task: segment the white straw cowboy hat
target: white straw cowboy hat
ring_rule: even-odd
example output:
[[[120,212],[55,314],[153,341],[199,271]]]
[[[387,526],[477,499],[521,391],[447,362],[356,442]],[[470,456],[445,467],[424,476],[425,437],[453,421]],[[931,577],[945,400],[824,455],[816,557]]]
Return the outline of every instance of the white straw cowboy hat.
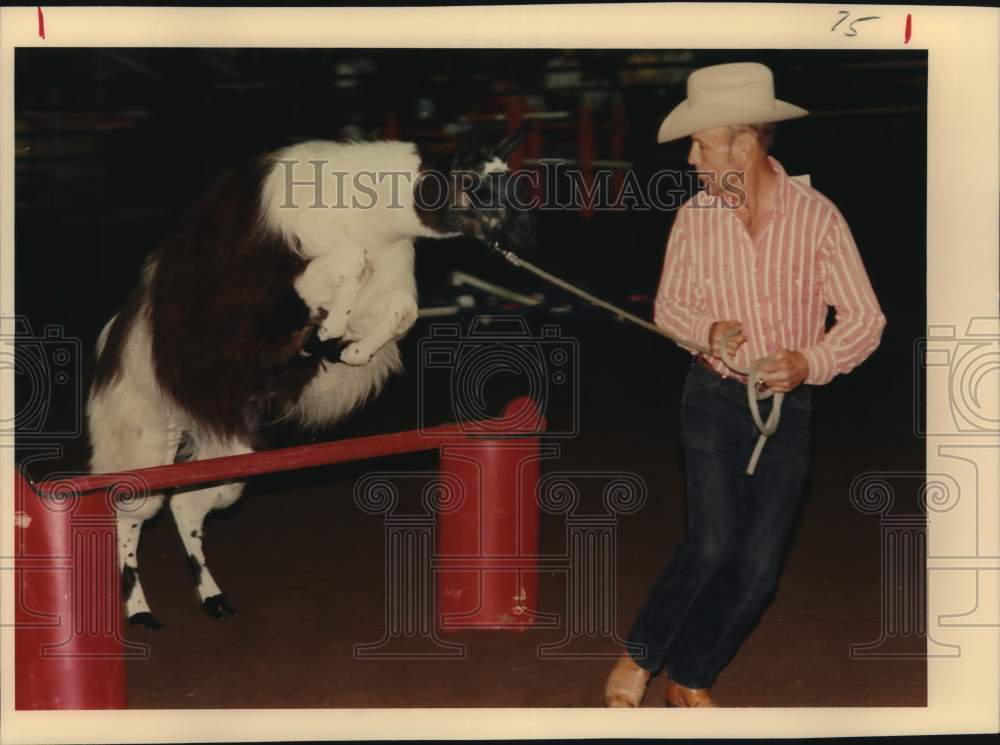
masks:
[[[772,71],[762,63],[742,62],[711,66],[696,70],[689,75],[687,82],[687,98],[673,109],[661,123],[656,140],[661,143],[678,139],[703,130],[729,125],[766,123],[801,117],[810,113],[805,109],[775,98]]]

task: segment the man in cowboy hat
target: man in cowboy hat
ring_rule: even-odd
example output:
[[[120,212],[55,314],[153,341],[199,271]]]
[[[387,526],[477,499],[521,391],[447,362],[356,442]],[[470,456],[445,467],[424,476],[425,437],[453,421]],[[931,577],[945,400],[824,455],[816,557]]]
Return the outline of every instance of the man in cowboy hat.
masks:
[[[686,538],[656,582],[629,635],[628,653],[620,657],[607,682],[604,700],[609,707],[640,706],[651,674],[665,670],[667,704],[682,707],[716,706],[709,689],[748,635],[771,599],[800,502],[808,466],[811,388],[859,365],[878,345],[885,322],[850,231],[838,209],[815,189],[788,177],[780,164],[768,154],[775,122],[805,116],[808,111],[775,98],[772,71],[758,63],[737,63],[702,68],[689,75],[686,99],[670,112],[659,128],[659,143],[691,136],[689,163],[698,171],[703,190],[680,208],[670,233],[654,314],[654,322],[675,336],[695,341],[714,351],[712,355],[696,355],[685,383],[681,410],[688,519]],[[733,373],[722,361],[720,344],[728,334],[727,349],[744,368],[760,358],[764,381],[772,390],[786,392],[780,425],[763,450],[753,476],[744,472],[758,435],[748,410],[745,377]],[[828,306],[836,307],[836,323],[828,332],[825,327]],[[773,399],[761,403],[765,418]]]

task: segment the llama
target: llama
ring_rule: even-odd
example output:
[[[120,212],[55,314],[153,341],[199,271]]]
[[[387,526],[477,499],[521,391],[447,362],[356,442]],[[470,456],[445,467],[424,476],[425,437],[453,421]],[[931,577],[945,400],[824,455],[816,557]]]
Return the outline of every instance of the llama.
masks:
[[[435,164],[412,143],[311,141],[280,149],[223,175],[181,218],[145,262],[138,285],[122,309],[104,326],[97,343],[97,363],[87,406],[93,472],[113,472],[251,452],[261,448],[260,431],[266,423],[289,417],[308,429],[331,425],[376,396],[389,376],[402,369],[397,342],[417,319],[417,292],[413,269],[415,239],[470,235],[485,241],[518,242],[525,237],[526,213],[518,214],[510,204],[506,161],[524,137],[523,128],[489,150],[464,137],[450,162]],[[219,619],[235,612],[208,570],[203,549],[203,521],[209,512],[232,505],[241,495],[242,482],[175,491],[169,505],[196,579],[198,595],[206,612]],[[157,629],[164,627],[150,611],[139,577],[138,548],[142,525],[162,507],[166,494],[151,494],[139,505],[117,505],[118,551],[125,611],[130,623]]]

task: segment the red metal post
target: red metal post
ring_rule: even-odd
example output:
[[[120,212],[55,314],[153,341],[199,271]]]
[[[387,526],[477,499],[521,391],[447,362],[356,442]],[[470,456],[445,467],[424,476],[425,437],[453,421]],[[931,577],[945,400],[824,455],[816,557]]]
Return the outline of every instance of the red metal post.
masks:
[[[477,439],[441,448],[440,471],[463,485],[463,492],[450,509],[441,510],[437,526],[436,575],[439,619],[442,632],[463,629],[495,629],[522,630],[535,622],[538,605],[538,539],[539,517],[537,494],[541,457],[538,436],[512,439]],[[537,417],[537,410],[529,399],[519,399],[507,407],[503,419],[514,422],[530,407],[540,423],[539,432],[544,430],[544,420]]]
[[[116,550],[115,518],[107,499],[98,496],[79,500],[75,494],[63,499],[41,497],[19,471],[15,476],[16,499],[15,614],[15,708],[22,710],[47,709],[113,709],[126,708],[125,657],[146,655],[145,647],[128,644],[124,639]]]

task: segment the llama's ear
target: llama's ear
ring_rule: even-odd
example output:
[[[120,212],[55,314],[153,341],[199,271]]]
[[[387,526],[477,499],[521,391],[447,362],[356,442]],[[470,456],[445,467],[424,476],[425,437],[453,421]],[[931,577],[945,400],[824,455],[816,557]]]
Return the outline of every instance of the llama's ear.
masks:
[[[530,121],[525,121],[509,136],[496,146],[494,152],[502,161],[507,161],[512,153],[518,148],[529,130],[531,126]]]

